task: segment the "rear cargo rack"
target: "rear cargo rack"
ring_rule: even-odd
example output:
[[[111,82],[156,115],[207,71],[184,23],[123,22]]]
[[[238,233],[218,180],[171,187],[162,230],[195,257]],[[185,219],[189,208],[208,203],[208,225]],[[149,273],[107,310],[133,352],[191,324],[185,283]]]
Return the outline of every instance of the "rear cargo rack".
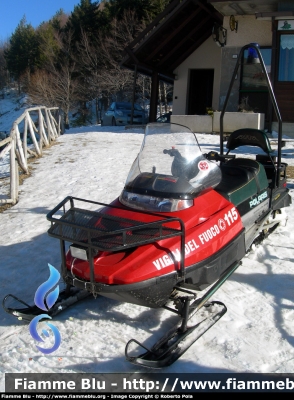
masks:
[[[127,209],[113,205],[96,202],[74,197],[68,196],[51,211],[47,215],[47,219],[51,222],[51,226],[48,231],[49,235],[59,239],[61,243],[62,263],[62,268],[63,276],[66,272],[65,257],[65,241],[82,246],[87,248],[90,266],[90,270],[91,282],[94,283],[94,265],[93,258],[97,251],[107,251],[109,252],[120,251],[169,238],[179,236],[181,240],[181,260],[179,261],[180,267],[178,272],[181,277],[184,277],[184,261],[185,231],[183,221],[179,218],[147,213],[143,211]],[[134,212],[142,214],[142,218],[144,221],[144,213],[159,218],[151,222],[145,222],[132,219],[131,216]],[[98,210],[92,210],[75,206],[76,201],[92,207],[97,206]],[[113,215],[114,210],[121,210],[121,216]]]

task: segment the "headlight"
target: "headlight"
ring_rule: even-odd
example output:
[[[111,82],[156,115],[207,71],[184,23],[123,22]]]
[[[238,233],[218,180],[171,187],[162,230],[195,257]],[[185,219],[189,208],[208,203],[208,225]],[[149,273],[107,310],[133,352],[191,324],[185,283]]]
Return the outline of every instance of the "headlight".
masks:
[[[81,246],[75,245],[70,245],[70,252],[72,257],[80,259],[86,261],[88,260],[87,248]]]
[[[82,259],[80,260],[88,261],[89,259],[89,250],[88,248],[81,245],[75,244],[71,244],[69,247],[69,249],[70,253],[73,258]],[[91,249],[91,253],[92,257],[96,257],[98,254],[99,252],[100,251],[92,247]]]
[[[137,209],[153,211],[158,212],[173,212],[178,211],[189,208],[193,206],[193,199],[182,199],[162,198],[132,193],[124,190],[121,195],[119,199],[121,203],[129,207]]]

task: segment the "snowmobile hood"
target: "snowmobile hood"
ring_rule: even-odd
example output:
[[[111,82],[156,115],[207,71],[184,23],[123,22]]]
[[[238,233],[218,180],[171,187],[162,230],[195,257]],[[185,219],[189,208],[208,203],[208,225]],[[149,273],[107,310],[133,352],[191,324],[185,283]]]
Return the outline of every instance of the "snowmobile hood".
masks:
[[[195,134],[188,128],[177,124],[168,124],[152,123],[147,125],[141,149],[131,168],[123,191],[120,197],[120,202],[129,207],[142,210],[158,212],[173,212],[192,207],[194,198],[205,191],[218,185],[221,179],[221,172],[219,166],[215,163],[206,159],[202,153]]]

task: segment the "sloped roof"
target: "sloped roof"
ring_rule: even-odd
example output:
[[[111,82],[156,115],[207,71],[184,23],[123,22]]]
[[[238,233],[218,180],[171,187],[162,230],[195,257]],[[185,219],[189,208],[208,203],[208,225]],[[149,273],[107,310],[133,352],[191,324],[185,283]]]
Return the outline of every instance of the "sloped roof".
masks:
[[[254,0],[256,1],[248,0],[207,0],[207,2],[212,4],[222,15],[230,16],[231,15],[254,15],[257,17],[262,17],[283,16],[287,15],[287,10],[293,9],[293,0]],[[289,15],[293,15],[289,10]]]
[[[156,17],[147,28],[138,35],[136,39],[125,48],[126,55],[122,61],[120,66],[133,70],[137,67],[137,71],[147,75],[151,76],[153,72],[158,72],[160,79],[172,83],[174,79],[173,71],[206,40],[211,36],[214,24],[222,25],[223,16],[236,15],[254,15],[258,18],[269,18],[289,15],[293,16],[293,0],[184,0],[172,0],[166,9]]]
[[[169,5],[145,30],[141,32],[136,39],[125,48],[126,56],[121,63],[121,66],[133,70],[137,65],[137,71],[144,74],[151,76],[153,72],[159,72],[159,79],[172,83],[174,79],[173,71],[206,40],[211,36],[213,27],[215,23],[221,25],[224,17],[210,4],[205,0],[173,0]]]

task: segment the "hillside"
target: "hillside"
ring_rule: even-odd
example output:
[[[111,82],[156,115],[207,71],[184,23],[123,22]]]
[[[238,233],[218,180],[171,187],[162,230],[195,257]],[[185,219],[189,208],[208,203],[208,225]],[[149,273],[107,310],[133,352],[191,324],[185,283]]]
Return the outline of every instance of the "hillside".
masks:
[[[13,123],[25,110],[28,107],[30,107],[30,104],[28,104],[26,95],[24,94],[19,96],[16,91],[10,90],[12,91],[3,91],[0,95],[0,132],[3,131],[9,133]]]

